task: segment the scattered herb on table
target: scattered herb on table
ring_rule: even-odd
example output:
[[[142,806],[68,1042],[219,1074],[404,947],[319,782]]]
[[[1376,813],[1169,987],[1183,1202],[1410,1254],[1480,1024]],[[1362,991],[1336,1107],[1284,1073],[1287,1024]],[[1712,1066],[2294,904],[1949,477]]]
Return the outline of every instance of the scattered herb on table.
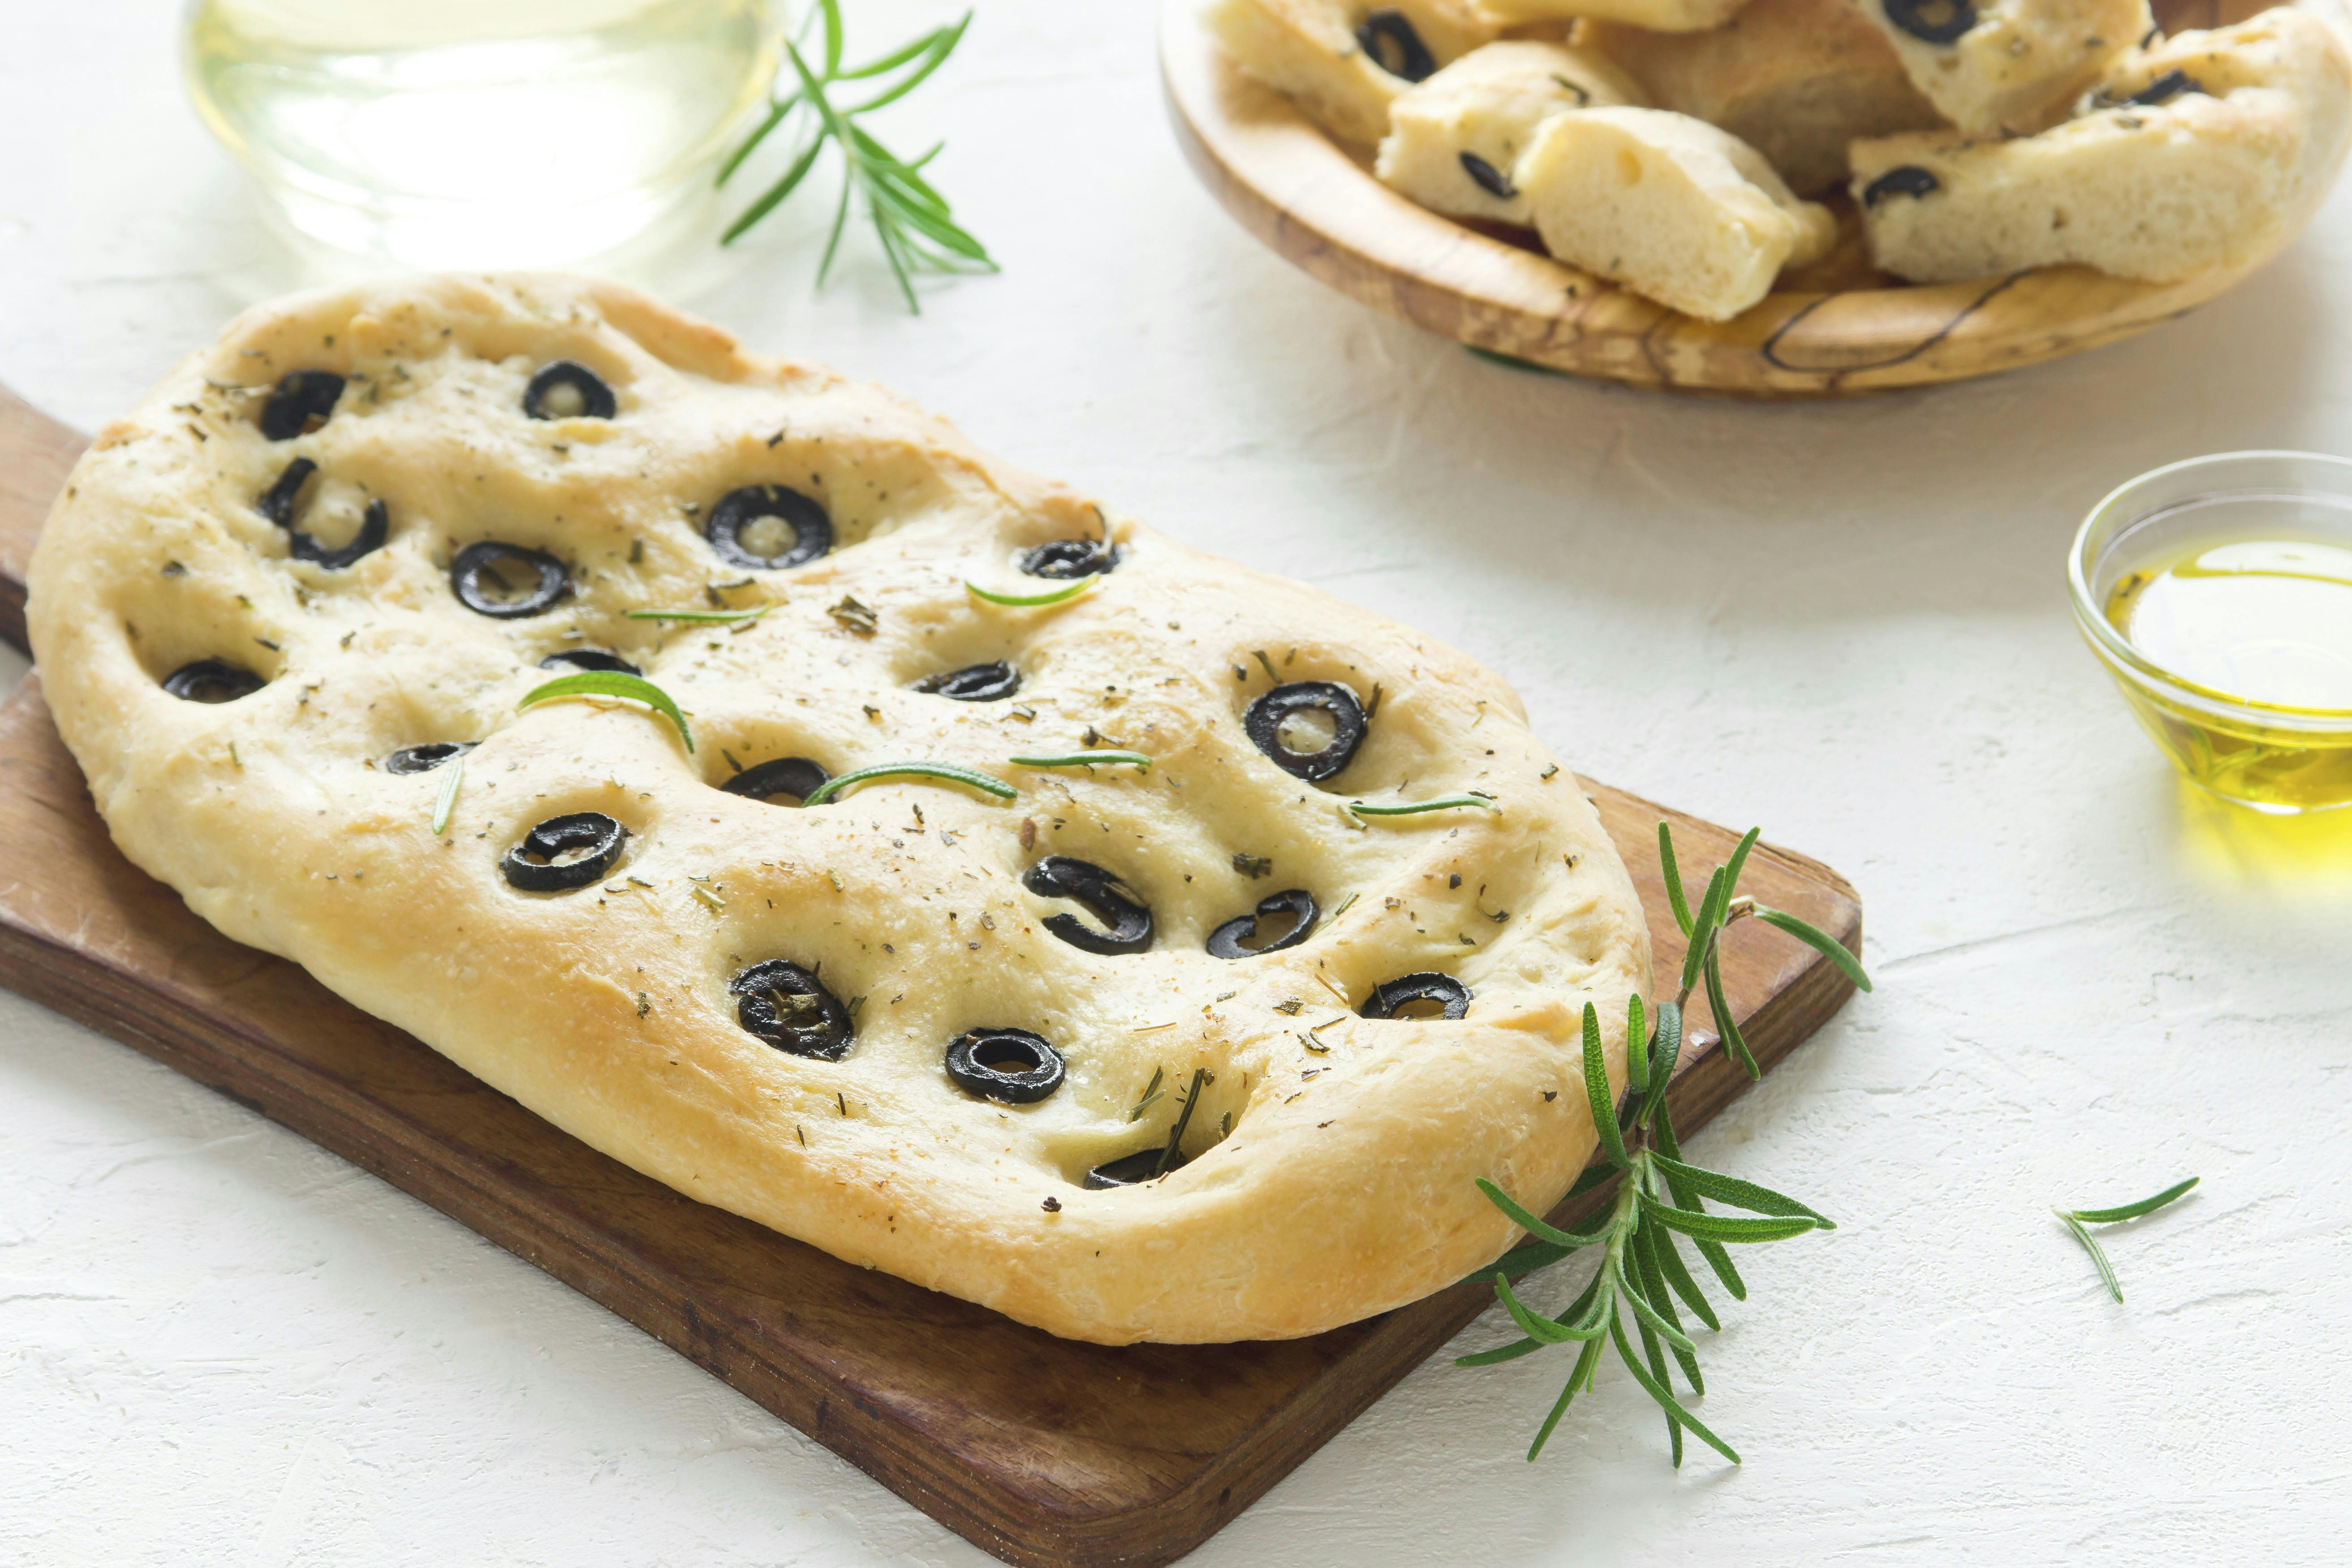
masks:
[[[1835,1226],[1825,1215],[1768,1188],[1684,1163],[1667,1108],[1667,1094],[1683,1046],[1684,1009],[1693,990],[1704,978],[1725,1047],[1754,1075],[1760,1074],[1722,1000],[1717,951],[1723,929],[1740,913],[1778,915],[1732,895],[1758,833],[1752,830],[1715,872],[1695,913],[1685,900],[1668,826],[1660,823],[1661,862],[1674,914],[1690,942],[1676,996],[1647,1016],[1640,996],[1630,998],[1626,1040],[1630,1093],[1622,1117],[1612,1100],[1598,1013],[1589,1003],[1582,1017],[1582,1078],[1603,1158],[1570,1188],[1570,1199],[1617,1184],[1609,1207],[1568,1229],[1552,1226],[1483,1178],[1476,1184],[1530,1237],[1471,1279],[1491,1279],[1498,1299],[1526,1338],[1457,1361],[1466,1366],[1495,1364],[1561,1343],[1580,1346],[1566,1384],[1528,1448],[1530,1462],[1539,1455],[1576,1394],[1592,1388],[1606,1342],[1665,1415],[1674,1463],[1680,1467],[1685,1428],[1736,1464],[1738,1454],[1688,1411],[1673,1394],[1668,1352],[1693,1394],[1705,1393],[1695,1342],[1684,1328],[1677,1299],[1711,1331],[1720,1322],[1686,1266],[1675,1236],[1685,1237],[1735,1300],[1748,1294],[1726,1246],[1768,1243]],[[1508,1280],[1594,1247],[1602,1248],[1601,1266],[1583,1292],[1557,1318],[1539,1317],[1518,1300]],[[1819,949],[1865,990],[1870,983],[1844,946],[1792,916],[1770,921]],[[1737,1215],[1707,1212],[1708,1198],[1749,1213]],[[1640,1352],[1625,1331],[1624,1313],[1631,1314]]]
[[[822,287],[836,253],[854,196],[862,192],[877,239],[911,313],[921,310],[912,282],[913,272],[958,273],[998,269],[983,246],[952,219],[950,206],[921,173],[945,144],[940,142],[913,161],[899,159],[862,127],[859,118],[903,98],[932,75],[953,52],[971,21],[971,13],[855,68],[843,67],[844,26],[839,0],[818,0],[824,39],[819,62],[814,68],[793,39],[784,43],[789,76],[780,75],[778,86],[794,83],[792,90],[773,100],[759,125],[720,167],[717,182],[722,188],[756,148],[789,120],[806,140],[783,175],[765,190],[722,234],[720,244],[730,244],[785,200],[807,178],[828,142],[840,150],[843,170],[841,194],[817,276]],[[831,94],[845,83],[876,82],[877,90],[855,104],[838,106]]]
[[[2198,1185],[2200,1178],[2192,1176],[2150,1197],[2112,1208],[2069,1210],[2053,1206],[2053,1214],[2066,1225],[2091,1257],[2106,1289],[2118,1304],[2124,1300],[2119,1281],[2105,1251],[2088,1228],[2089,1225],[2109,1225],[2135,1219],[2166,1207]]]

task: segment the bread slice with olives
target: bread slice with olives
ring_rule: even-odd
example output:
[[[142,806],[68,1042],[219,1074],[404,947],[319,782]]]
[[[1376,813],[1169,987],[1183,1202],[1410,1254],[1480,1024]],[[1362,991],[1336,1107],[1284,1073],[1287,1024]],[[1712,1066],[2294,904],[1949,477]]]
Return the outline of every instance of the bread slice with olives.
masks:
[[[1749,0],[1480,0],[1487,15],[1516,27],[1552,21],[1607,20],[1664,32],[1696,32],[1721,26],[1734,16]]]
[[[1916,282],[1948,281],[2062,263],[2080,263],[2124,279],[2174,282],[2212,268],[2251,267],[2274,253],[2309,219],[2340,168],[2352,131],[2352,60],[2336,29],[2309,14],[2283,6],[2226,29],[2185,33],[2134,53],[2063,124],[2028,138],[1978,142],[1949,132],[1861,141],[1853,144],[1853,186],[1877,266]]]
[[[748,354],[724,333],[615,285],[511,276],[409,280],[294,298],[249,311],[91,444],[39,540],[27,613],[46,697],[118,845],[234,939],[281,954],[586,1142],[676,1188],[835,1253],[1080,1340],[1193,1342],[1308,1334],[1408,1302],[1493,1259],[1512,1238],[1475,1177],[1540,1206],[1566,1191],[1597,1142],[1580,1080],[1580,1020],[1591,1004],[1620,1075],[1628,997],[1652,984],[1642,906],[1591,805],[1497,678],[1457,651],[1309,588],[1203,554],[999,461],[900,399],[818,367]]]
[[[1395,0],[1394,4],[1367,5],[1356,0],[1209,0],[1202,14],[1205,26],[1244,72],[1289,96],[1324,129],[1345,140],[1370,145],[1387,133],[1391,104],[1399,93],[1496,36],[1500,26],[1469,0]]]
[[[1864,14],[1880,28],[1921,93],[1958,129],[1974,135],[2029,132],[2063,117],[2070,102],[2097,83],[2154,26],[2147,0],[1855,0]]]
[[[1515,167],[1544,120],[1569,109],[1642,103],[1641,91],[1620,68],[1591,51],[1543,41],[1505,40],[1482,46],[1399,96],[1391,105],[1389,133],[1381,144],[1374,173],[1381,180],[1425,208],[1446,214],[1525,226],[1530,223],[1528,197],[1515,183]]]
[[[1848,174],[1847,148],[1855,138],[1938,127],[1942,118],[1913,84],[1894,47],[1849,0],[1752,0],[1719,28],[1696,33],[1664,33],[1612,23],[1588,24],[1578,42],[1613,61],[1637,82],[1650,105],[1705,120],[1757,149],[1796,193],[1811,195],[1843,183]]]
[[[1707,320],[1727,320],[1764,298],[1785,266],[1801,266],[1824,254],[1836,237],[1835,221],[1824,207],[1796,197],[1761,155],[1726,132],[1692,118],[1658,110],[1619,107],[1570,111],[1547,121],[1517,171],[1539,237],[1551,255],[1675,310]]]

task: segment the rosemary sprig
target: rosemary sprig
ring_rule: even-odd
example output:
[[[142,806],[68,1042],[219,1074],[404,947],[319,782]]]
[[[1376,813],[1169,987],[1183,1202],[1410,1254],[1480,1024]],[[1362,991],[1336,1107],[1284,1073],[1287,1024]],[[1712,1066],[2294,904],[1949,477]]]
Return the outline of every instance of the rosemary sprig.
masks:
[[[1099,573],[1082,577],[1066,584],[1031,594],[1014,594],[988,589],[967,579],[964,585],[971,595],[988,603],[1007,607],[1043,607],[1069,602],[1091,591],[1102,580]]]
[[[1715,948],[1724,924],[1757,911],[1751,901],[1734,899],[1736,882],[1759,835],[1751,831],[1711,878],[1696,910],[1689,905],[1667,825],[1659,826],[1663,878],[1676,921],[1692,939],[1675,998],[1647,1009],[1638,994],[1629,1000],[1627,1036],[1628,1101],[1622,1114],[1611,1091],[1599,1016],[1588,1002],[1582,1018],[1582,1079],[1602,1158],[1570,1188],[1570,1198],[1617,1184],[1611,1207],[1570,1228],[1554,1227],[1482,1178],[1480,1191],[1529,1237],[1471,1279],[1489,1280],[1523,1339],[1457,1360],[1465,1366],[1490,1365],[1568,1342],[1580,1347],[1564,1387],[1530,1444],[1528,1459],[1538,1458],[1576,1394],[1594,1386],[1605,1341],[1665,1415],[1673,1463],[1680,1467],[1685,1429],[1736,1464],[1740,1456],[1684,1405],[1673,1392],[1673,1369],[1695,1394],[1705,1393],[1695,1342],[1683,1325],[1678,1301],[1710,1331],[1720,1321],[1682,1257],[1676,1237],[1687,1238],[1736,1300],[1748,1294],[1726,1246],[1764,1244],[1836,1226],[1824,1215],[1770,1189],[1683,1161],[1666,1101],[1683,1047],[1683,1011],[1694,988],[1705,980],[1726,1050],[1758,1073],[1722,996]],[[1590,1284],[1564,1312],[1549,1320],[1530,1310],[1513,1291],[1509,1279],[1596,1247],[1602,1258]],[[1800,931],[1774,923],[1814,945],[1827,944],[1865,990],[1869,981],[1843,947],[1809,925]],[[1728,1215],[1706,1210],[1708,1199],[1747,1213]]]
[[[803,801],[803,808],[816,806],[867,782],[894,777],[924,777],[959,784],[1000,799],[1013,799],[1019,792],[1013,786],[985,773],[950,763],[911,761],[873,765],[836,775],[810,793]]]
[[[2118,1280],[2105,1252],[2087,1227],[2091,1225],[2108,1225],[2137,1218],[2170,1205],[2198,1185],[2201,1177],[2191,1176],[2150,1197],[2111,1208],[2069,1210],[2053,1206],[2053,1214],[2066,1225],[2091,1257],[2106,1289],[2118,1304],[2125,1300]]]
[[[785,41],[786,58],[798,87],[772,102],[761,121],[721,166],[716,182],[723,186],[754,150],[788,120],[807,111],[806,140],[785,174],[753,201],[722,235],[720,244],[730,244],[785,200],[811,173],[828,142],[840,151],[843,167],[842,191],[817,277],[822,287],[837,250],[854,195],[862,192],[879,242],[911,313],[920,313],[911,273],[994,271],[998,267],[979,241],[953,221],[950,205],[920,173],[943,147],[941,142],[911,162],[898,158],[858,124],[859,117],[895,102],[929,79],[951,55],[970,24],[972,13],[853,69],[843,67],[844,26],[839,0],[818,0],[824,31],[821,68],[813,68],[794,40]],[[835,104],[828,91],[845,83],[875,80],[904,71],[864,100],[845,107]]]
[[[696,749],[686,718],[677,703],[662,689],[644,678],[615,671],[585,671],[553,679],[532,689],[516,704],[519,711],[543,702],[574,697],[604,697],[640,701],[668,719],[677,729],[689,754]]]
[[[1147,754],[1130,751],[1100,750],[1057,755],[1017,756],[1007,759],[1013,765],[1034,769],[1121,764],[1131,765],[1142,772],[1150,772],[1153,760]]]

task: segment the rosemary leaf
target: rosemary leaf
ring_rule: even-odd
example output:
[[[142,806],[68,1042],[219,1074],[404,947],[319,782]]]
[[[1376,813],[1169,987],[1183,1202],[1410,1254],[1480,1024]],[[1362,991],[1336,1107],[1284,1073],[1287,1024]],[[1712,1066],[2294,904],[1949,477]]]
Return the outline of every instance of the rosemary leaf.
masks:
[[[1660,1224],[1699,1238],[1726,1243],[1756,1244],[1781,1240],[1822,1227],[1814,1219],[1800,1216],[1765,1216],[1751,1218],[1717,1215],[1671,1206],[1645,1194],[1640,1200],[1644,1211]]]
[[[913,761],[877,764],[837,775],[810,793],[803,802],[803,807],[816,806],[866,783],[894,777],[923,777],[955,783],[1000,799],[1013,799],[1019,793],[1013,786],[974,770],[950,763]]]
[[[1672,1233],[1662,1226],[1643,1226],[1643,1234],[1649,1240],[1663,1278],[1698,1319],[1711,1330],[1720,1331],[1720,1322],[1681,1258]]]
[[[659,687],[643,678],[616,671],[584,671],[551,679],[532,689],[518,702],[519,711],[549,701],[577,697],[600,697],[624,699],[641,702],[671,721],[690,754],[696,749],[686,718],[677,703]]]
[[[1567,1251],[1591,1245],[1603,1238],[1598,1234],[1581,1235],[1554,1227],[1512,1199],[1493,1183],[1485,1178],[1475,1178],[1475,1184],[1489,1200],[1530,1236],[1540,1241]],[[1481,1274],[1493,1272],[1489,1268]]]
[[[1392,805],[1372,805],[1360,801],[1350,801],[1345,809],[1360,817],[1389,817],[1411,816],[1452,809],[1473,808],[1500,812],[1499,805],[1490,796],[1475,792],[1467,792],[1420,802]]]
[[[1738,1454],[1675,1400],[1671,1393],[1650,1375],[1636,1361],[1625,1339],[1620,1322],[1612,1316],[1611,1322],[1612,1337],[1629,1371],[1648,1394],[1673,1417],[1679,1421],[1732,1463],[1741,1463]]]
[[[1760,837],[1760,827],[1753,827],[1742,837],[1727,864],[1724,900],[1727,910],[1736,893],[1737,884],[1746,861]]]
[[[1835,939],[1798,917],[1772,908],[1758,905],[1753,908],[1754,917],[1791,935],[1820,952],[1863,992],[1874,990],[1872,983],[1855,956]]]
[[[1551,1410],[1535,1436],[1527,1456],[1528,1461],[1533,1462],[1539,1455],[1568,1407],[1581,1383],[1589,1383],[1590,1371],[1598,1362],[1601,1341],[1596,1339],[1586,1343],[1574,1370]]]
[[[437,837],[446,831],[452,814],[463,775],[466,760],[465,754],[461,752],[446,764],[449,771],[438,793],[431,819],[431,831]]]
[[[1727,1053],[1747,1071],[1752,1081],[1760,1081],[1762,1071],[1738,1026],[1735,1013],[1725,994],[1720,973],[1719,954],[1711,944],[1702,967],[1705,985],[1712,1014]]]
[[[1641,996],[1636,993],[1630,996],[1628,1005],[1627,1056],[1630,1088],[1637,1096],[1646,1091],[1650,1082],[1647,1052],[1648,1029]]]
[[[1607,1266],[1620,1292],[1641,1323],[1664,1340],[1681,1349],[1695,1351],[1696,1345],[1680,1328],[1654,1306],[1651,1305],[1626,1272],[1622,1254],[1612,1258]]]
[[[626,619],[666,623],[727,624],[754,621],[763,616],[773,607],[772,603],[740,610],[683,609],[633,609],[625,613]]]
[[[1629,1246],[1634,1256],[1636,1278],[1645,1300],[1680,1331],[1681,1321],[1666,1286],[1658,1255],[1658,1238],[1666,1234],[1660,1226],[1637,1225]],[[1675,1346],[1673,1353],[1694,1394],[1704,1394],[1704,1380],[1692,1347]],[[1662,1383],[1667,1380],[1664,1369],[1654,1362],[1654,1366]]]
[[[1745,1180],[1687,1164],[1674,1157],[1654,1152],[1650,1162],[1670,1179],[1678,1178],[1678,1188],[1693,1191],[1740,1208],[1769,1215],[1810,1219],[1819,1230],[1837,1229],[1832,1220],[1799,1202]],[[2086,1220],[2094,1215],[2077,1215]]]
[[[1647,1325],[1637,1321],[1637,1329],[1643,1353],[1654,1376],[1662,1386],[1670,1386],[1664,1357],[1661,1351],[1658,1337]],[[1669,1435],[1672,1468],[1679,1469],[1685,1454],[1680,1426],[1670,1414],[1664,1416]]]
[[[1528,1338],[1541,1344],[1553,1344],[1598,1337],[1598,1331],[1571,1327],[1535,1314],[1518,1300],[1503,1275],[1496,1273],[1492,1279],[1497,1296],[1513,1320]]]
[[[1676,922],[1686,938],[1691,934],[1693,924],[1692,911],[1687,905],[1669,825],[1663,819],[1657,824],[1662,878]]]
[[[2084,1224],[2073,1214],[2066,1211],[2053,1209],[2053,1213],[2066,1225],[2091,1257],[2104,1283],[2116,1302],[2123,1303],[2124,1298],[2118,1279],[2106,1255]]]
[[[1627,1168],[1631,1163],[1619,1129],[1612,1090],[1609,1084],[1598,1016],[1594,1005],[1589,1002],[1584,1006],[1582,1027],[1583,1070],[1589,1102],[1602,1153],[1618,1168]]]
[[[1725,882],[1725,868],[1719,865],[1712,874],[1694,921],[1680,982],[1680,993],[1685,995],[1698,982],[1702,965],[1713,948],[1716,936],[1720,927],[1726,901],[1723,892]]]
[[[991,604],[1010,607],[1042,607],[1068,602],[1091,591],[1101,580],[1101,574],[1093,574],[1059,587],[1030,594],[1017,594],[987,589],[969,580],[963,584],[970,595]]]
[[[1662,1106],[1664,1093],[1671,1088],[1673,1077],[1680,1057],[1683,1037],[1683,1016],[1681,1008],[1669,999],[1658,1002],[1652,1043],[1647,1052],[1652,1063],[1652,1081],[1657,1100]]]
[[[1050,756],[1017,756],[1007,759],[1011,764],[1033,769],[1123,764],[1135,766],[1139,771],[1149,772],[1153,759],[1147,754],[1130,751],[1104,750]]]
[[[2147,1199],[2107,1209],[2080,1209],[2069,1211],[2074,1218],[2088,1224],[2111,1224],[2139,1217],[2169,1205],[2198,1185],[2201,1178],[2192,1176]]]

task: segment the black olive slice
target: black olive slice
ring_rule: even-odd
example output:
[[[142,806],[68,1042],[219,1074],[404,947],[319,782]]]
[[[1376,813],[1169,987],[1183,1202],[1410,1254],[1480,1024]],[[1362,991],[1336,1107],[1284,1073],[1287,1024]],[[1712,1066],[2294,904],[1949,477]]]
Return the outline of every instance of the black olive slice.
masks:
[[[262,408],[259,423],[266,438],[274,441],[288,440],[316,430],[331,417],[345,384],[344,376],[322,370],[297,370],[282,377]]]
[[[617,405],[613,390],[589,368],[572,361],[558,360],[542,366],[529,381],[522,401],[522,409],[530,419],[550,420],[580,417],[609,419],[615,416]]]
[[[1459,154],[1459,161],[1466,174],[1484,191],[1499,199],[1509,200],[1518,194],[1508,177],[1486,160],[1472,153],[1465,151]]]
[[[1122,549],[1097,538],[1074,538],[1051,541],[1025,552],[1019,560],[1019,569],[1025,574],[1049,579],[1070,580],[1116,570]]]
[[[824,768],[808,758],[788,757],[758,763],[719,785],[727,793],[771,803],[780,796],[788,796],[797,805],[831,777]]]
[[[1181,1152],[1168,1160],[1165,1171],[1160,1168],[1165,1148],[1151,1147],[1109,1161],[1090,1170],[1082,1181],[1082,1187],[1092,1190],[1101,1190],[1141,1184],[1180,1168],[1188,1162]]]
[[[205,658],[184,665],[163,679],[162,689],[177,699],[206,704],[219,704],[233,701],[260,689],[267,683],[252,671],[219,659]]]
[[[1307,890],[1293,889],[1276,893],[1260,901],[1253,913],[1241,916],[1218,926],[1207,938],[1206,950],[1210,954],[1223,959],[1236,960],[1295,947],[1304,942],[1314,930],[1319,917],[1317,903]],[[1254,948],[1243,944],[1257,935],[1263,922],[1279,920],[1286,916],[1293,921],[1287,930]]]
[[[591,647],[563,648],[551,653],[539,661],[538,668],[552,669],[557,668],[642,675],[642,668],[611,651]]]
[[[1356,40],[1368,57],[1383,70],[1408,82],[1421,82],[1436,71],[1436,61],[1408,17],[1398,8],[1381,8],[1369,13],[1355,32]]]
[[[2183,94],[2206,92],[2201,84],[2180,69],[2175,68],[2158,78],[2137,92],[2128,96],[2123,102],[2134,105],[2155,107]]]
[[[1342,683],[1308,680],[1280,685],[1253,701],[1244,716],[1244,730],[1254,745],[1287,772],[1308,782],[1322,782],[1336,776],[1349,764],[1367,731],[1366,716],[1355,694]]]
[[[467,608],[491,618],[523,618],[545,613],[571,593],[569,571],[553,555],[498,541],[471,544],[458,553],[451,568],[452,589]],[[515,576],[521,575],[527,582],[518,584]]]
[[[1979,16],[1971,0],[1883,0],[1884,12],[1891,24],[1913,37],[1931,44],[1945,45],[1956,42],[1977,25]]]
[[[1051,1095],[1062,1083],[1066,1068],[1061,1055],[1041,1037],[1030,1031],[1007,1027],[982,1027],[961,1035],[949,1046],[944,1064],[950,1078],[968,1093],[1005,1103],[1017,1104],[1036,1102]]]
[[[1442,1006],[1441,1017],[1454,1021],[1465,1017],[1472,996],[1469,989],[1458,981],[1443,973],[1424,972],[1404,975],[1379,984],[1358,1009],[1359,1015],[1370,1019],[1397,1019],[1402,1009],[1416,1003],[1435,1003]]]
[[[1034,863],[1023,877],[1024,887],[1041,897],[1068,899],[1083,906],[1106,930],[1094,930],[1065,911],[1048,916],[1042,922],[1046,931],[1080,950],[1100,954],[1128,954],[1147,952],[1153,942],[1154,923],[1150,910],[1118,878],[1099,866],[1069,857],[1053,856]]]
[[[1893,196],[1925,197],[1940,188],[1940,183],[1933,173],[1920,166],[1906,165],[1889,170],[1865,186],[1862,198],[1865,207],[1874,207]]]
[[[429,742],[396,750],[383,760],[383,771],[395,774],[413,774],[432,771],[473,749],[478,742]]]
[[[928,677],[914,682],[911,689],[919,692],[940,695],[960,701],[994,701],[1011,697],[1021,685],[1021,674],[1003,661],[993,661]]]
[[[556,816],[539,823],[502,859],[501,869],[511,886],[525,891],[556,891],[580,889],[600,880],[618,860],[628,835],[624,825],[602,813],[583,812]],[[574,851],[583,851],[578,859],[559,863],[555,857]]]
[[[310,458],[299,457],[291,461],[264,494],[256,500],[256,508],[271,522],[288,533],[290,556],[332,571],[346,568],[383,545],[388,536],[388,510],[383,499],[371,499],[364,511],[362,526],[347,544],[333,548],[323,545],[315,537],[294,525],[299,492],[319,466]]]
[[[730,981],[730,993],[739,997],[738,1020],[746,1031],[787,1054],[835,1062],[847,1055],[854,1042],[855,1028],[848,1008],[820,982],[815,973],[791,963],[776,959],[753,965]]]
[[[751,486],[730,491],[711,507],[704,532],[715,554],[730,565],[755,570],[778,570],[799,566],[824,555],[834,544],[834,531],[826,509],[816,500],[794,489],[779,486]]]

